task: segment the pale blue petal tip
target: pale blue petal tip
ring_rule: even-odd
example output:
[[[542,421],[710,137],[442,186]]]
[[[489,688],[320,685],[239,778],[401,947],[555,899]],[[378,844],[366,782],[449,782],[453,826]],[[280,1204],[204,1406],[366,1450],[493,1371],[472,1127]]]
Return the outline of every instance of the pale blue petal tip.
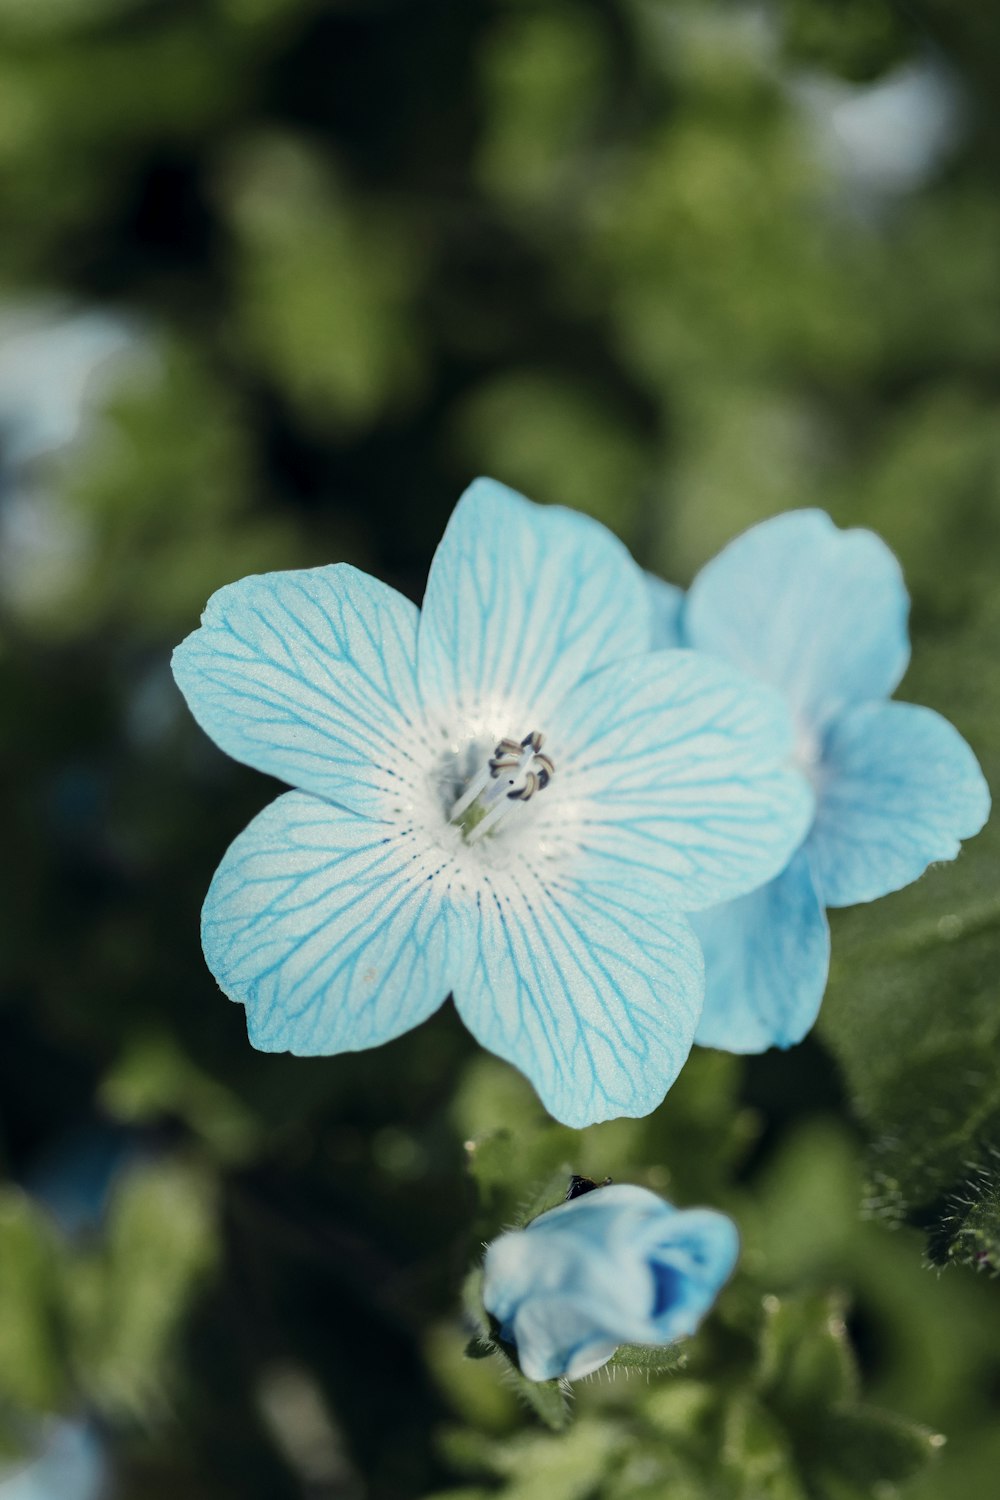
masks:
[[[699,1045],[740,1054],[760,1053],[770,1047],[786,1048],[802,1040],[815,1022],[826,986],[830,951],[829,926],[811,874],[808,855],[803,849],[777,878],[748,896],[698,915],[693,921],[704,951],[706,968],[706,998],[695,1039]]]
[[[173,652],[173,674],[196,720],[223,750],[245,764],[359,812],[377,814],[395,785],[390,750],[408,734],[419,717],[415,675],[417,607],[389,587],[345,564],[322,568],[252,576],[215,592],[204,612],[202,625]]]
[[[847,712],[831,727],[823,747],[823,792],[809,847],[818,885],[826,906],[843,906],[872,900],[910,884],[933,862],[955,858],[961,841],[978,833],[990,811],[990,793],[974,753],[956,729],[935,711],[919,706],[894,702],[864,705]]]
[[[907,626],[909,601],[899,564],[888,547],[870,531],[840,531],[822,511],[800,511],[777,516],[756,526],[729,544],[696,578],[685,601],[684,628],[689,644],[713,651],[785,691],[799,716],[815,731],[828,724],[844,706],[892,694],[910,659]]]
[[[693,1333],[734,1269],[738,1258],[740,1243],[736,1225],[726,1216],[713,1210],[697,1209],[683,1212],[676,1217],[654,1257],[654,1272],[657,1282],[654,1318],[666,1340]]]
[[[649,651],[651,607],[642,573],[620,540],[596,520],[561,507],[536,505],[491,479],[477,479],[461,496],[432,562],[425,595],[419,635],[419,678],[422,700],[433,711],[474,718],[484,702],[507,701],[536,716],[600,667]],[[537,726],[527,724],[508,728],[519,735]]]
[[[203,908],[202,938],[206,961],[226,995],[246,1006],[250,1039],[261,1050],[319,1056],[377,1046],[419,1024],[442,1004],[451,986],[444,918],[435,888],[414,872],[407,849],[386,838],[384,828],[303,793],[292,791],[266,807],[231,846],[214,877]]]
[[[460,497],[452,513],[451,525],[462,515],[464,508],[470,505],[483,503],[507,506],[514,504],[532,509],[538,509],[535,503],[528,499],[525,495],[500,481],[488,476],[477,476],[469,484]]]

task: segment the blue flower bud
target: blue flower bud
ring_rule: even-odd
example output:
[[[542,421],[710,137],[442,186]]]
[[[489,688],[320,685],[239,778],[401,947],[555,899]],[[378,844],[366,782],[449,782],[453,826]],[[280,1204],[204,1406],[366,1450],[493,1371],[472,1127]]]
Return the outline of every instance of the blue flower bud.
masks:
[[[522,1229],[505,1233],[487,1247],[482,1300],[499,1327],[500,1339],[515,1348],[522,1373],[535,1382],[565,1376],[575,1380],[606,1364],[621,1343],[665,1345],[694,1332],[735,1265],[740,1243],[735,1225],[724,1214],[706,1209],[679,1210],[642,1187],[622,1184],[599,1188],[542,1214]]]

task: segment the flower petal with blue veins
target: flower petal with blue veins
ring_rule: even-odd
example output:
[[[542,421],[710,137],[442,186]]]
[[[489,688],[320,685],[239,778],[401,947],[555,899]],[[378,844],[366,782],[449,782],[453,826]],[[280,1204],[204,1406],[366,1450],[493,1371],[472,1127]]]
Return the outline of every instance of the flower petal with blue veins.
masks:
[[[454,933],[449,957],[442,899],[425,859],[389,825],[372,822],[302,792],[290,792],[268,805],[231,845],[212,881],[203,909],[202,938],[207,963],[226,994],[246,1007],[250,1040],[260,1050],[319,1056],[377,1046],[415,1027],[441,1005],[453,984],[449,964],[460,965]]]
[[[759,1053],[772,1046],[786,1048],[800,1041],[814,1025],[827,983],[830,946],[829,925],[812,876],[807,849],[801,849],[782,874],[755,892],[696,915],[691,920],[704,952],[706,969],[706,998],[695,1040],[701,1045],[739,1054]]]
[[[419,646],[419,682],[424,701],[451,722],[477,721],[485,710],[494,724],[498,703],[509,713],[499,732],[520,736],[534,729],[545,731],[544,707],[562,696],[585,675],[609,663],[650,649],[651,605],[643,574],[622,543],[596,520],[566,509],[536,505],[491,479],[477,479],[460,499],[432,562],[421,616]]]
[[[356,812],[379,816],[405,776],[407,746],[424,730],[415,681],[417,608],[389,587],[350,566],[339,565],[252,576],[218,590],[209,600],[200,626],[174,651],[173,673],[197,721],[222,749],[239,761]]]
[[[621,1116],[644,1116],[660,1102],[688,1056],[704,990],[700,951],[688,923],[663,901],[656,879],[631,878],[590,862],[591,868],[565,867],[542,880],[525,876],[517,884],[488,876],[467,918],[469,969],[455,985],[455,1004],[463,1020],[482,1045],[515,1065],[530,1079],[551,1115],[574,1128]]]
[[[836,907],[872,900],[912,883],[934,861],[954,859],[963,840],[977,834],[989,815],[990,793],[973,751],[954,727],[936,712],[921,706],[894,702],[859,706],[842,716],[832,727],[823,746],[822,778],[816,822],[810,840],[810,852],[819,890],[826,905]]]
[[[909,660],[908,597],[898,561],[878,536],[865,530],[840,531],[823,511],[809,510],[781,514],[756,526],[727,545],[695,578],[683,608],[686,645],[713,652],[785,692],[803,725],[818,733],[845,705],[890,695],[901,680]]]
[[[813,815],[813,796],[805,777],[790,767],[793,727],[783,696],[703,652],[664,651],[606,669],[583,682],[548,718],[548,745],[558,770],[539,807],[539,823],[556,841],[560,824],[578,823],[583,844],[618,865],[623,876],[640,869],[659,876],[672,904],[681,910],[697,910],[755,888],[782,869],[805,836]]]

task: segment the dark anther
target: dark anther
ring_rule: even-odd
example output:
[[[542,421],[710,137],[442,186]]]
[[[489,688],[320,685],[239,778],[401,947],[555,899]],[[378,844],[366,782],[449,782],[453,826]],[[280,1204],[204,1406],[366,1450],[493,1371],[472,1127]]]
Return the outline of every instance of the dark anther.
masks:
[[[568,1202],[589,1192],[611,1185],[612,1179],[609,1175],[600,1183],[581,1175],[575,1174],[571,1176],[565,1199]]]

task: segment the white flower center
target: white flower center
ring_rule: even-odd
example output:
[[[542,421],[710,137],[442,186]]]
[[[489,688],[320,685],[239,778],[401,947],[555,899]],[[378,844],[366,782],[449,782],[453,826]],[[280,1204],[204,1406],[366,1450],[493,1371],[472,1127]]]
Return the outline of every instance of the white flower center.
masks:
[[[821,741],[813,729],[800,720],[797,726],[797,734],[791,762],[809,781],[815,791],[819,791],[823,769]]]
[[[465,842],[472,845],[494,830],[515,808],[529,800],[548,785],[555,773],[554,763],[541,750],[544,736],[536,730],[519,741],[507,737],[500,741],[485,765],[471,780],[451,808],[448,821],[460,828]]]

